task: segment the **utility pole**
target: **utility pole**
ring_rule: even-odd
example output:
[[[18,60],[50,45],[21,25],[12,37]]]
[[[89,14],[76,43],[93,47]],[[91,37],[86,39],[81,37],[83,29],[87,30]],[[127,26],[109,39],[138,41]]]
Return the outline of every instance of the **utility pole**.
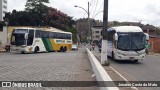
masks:
[[[89,35],[89,40],[88,40],[91,45],[92,38],[90,25],[90,10],[89,9],[90,3],[88,1],[88,23],[89,33],[88,37]]]
[[[91,43],[91,38],[92,38],[91,34],[91,30],[90,25],[91,27],[90,22],[90,13],[89,9],[90,3],[88,1],[88,10],[87,10],[82,7],[76,5],[73,7],[77,7],[82,9],[87,13],[88,17],[88,28],[89,32],[88,30],[88,35],[87,42],[90,43]]]
[[[104,7],[103,20],[103,24],[102,37],[102,44],[101,57],[101,63],[102,65],[106,63],[108,63],[107,56],[107,39],[108,35],[107,31],[108,21],[108,0],[104,0]]]

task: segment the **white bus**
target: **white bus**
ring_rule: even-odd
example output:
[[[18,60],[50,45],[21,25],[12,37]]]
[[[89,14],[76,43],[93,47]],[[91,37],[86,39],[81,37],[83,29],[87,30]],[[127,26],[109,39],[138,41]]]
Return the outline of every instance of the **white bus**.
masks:
[[[149,39],[149,35],[143,32],[143,31],[140,27],[136,26],[116,26],[118,27],[113,27],[108,29],[108,51],[107,49],[108,56],[112,57],[113,60],[131,60],[135,62],[138,62],[138,60],[142,60],[145,59],[145,45],[146,43]]]
[[[72,33],[68,32],[65,32],[58,29],[53,28],[49,29],[44,29],[28,28],[17,28],[12,31],[10,43],[11,45],[11,51],[23,53],[33,53],[42,52],[59,51],[64,52],[68,50],[71,50],[72,46]]]

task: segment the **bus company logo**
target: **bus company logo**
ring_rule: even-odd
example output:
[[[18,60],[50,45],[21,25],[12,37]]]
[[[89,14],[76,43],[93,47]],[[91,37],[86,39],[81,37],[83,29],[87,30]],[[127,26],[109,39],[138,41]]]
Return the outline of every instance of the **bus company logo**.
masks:
[[[11,82],[2,82],[2,87],[11,87]]]

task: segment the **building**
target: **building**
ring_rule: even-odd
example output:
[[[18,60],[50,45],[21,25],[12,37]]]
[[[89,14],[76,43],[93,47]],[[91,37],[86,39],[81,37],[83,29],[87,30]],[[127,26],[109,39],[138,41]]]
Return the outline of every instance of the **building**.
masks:
[[[7,0],[0,0],[0,21],[3,21],[3,16],[4,18],[6,11],[7,13]]]
[[[92,28],[91,26],[92,34],[92,42],[97,43],[99,39],[100,40],[102,37],[101,32],[103,27],[101,26],[93,26]]]

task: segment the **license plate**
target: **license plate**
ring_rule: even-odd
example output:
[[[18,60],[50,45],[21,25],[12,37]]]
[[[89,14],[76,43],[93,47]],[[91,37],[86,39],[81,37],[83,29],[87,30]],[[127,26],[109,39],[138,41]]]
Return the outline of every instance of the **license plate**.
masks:
[[[134,60],[134,57],[129,57],[130,60]]]

